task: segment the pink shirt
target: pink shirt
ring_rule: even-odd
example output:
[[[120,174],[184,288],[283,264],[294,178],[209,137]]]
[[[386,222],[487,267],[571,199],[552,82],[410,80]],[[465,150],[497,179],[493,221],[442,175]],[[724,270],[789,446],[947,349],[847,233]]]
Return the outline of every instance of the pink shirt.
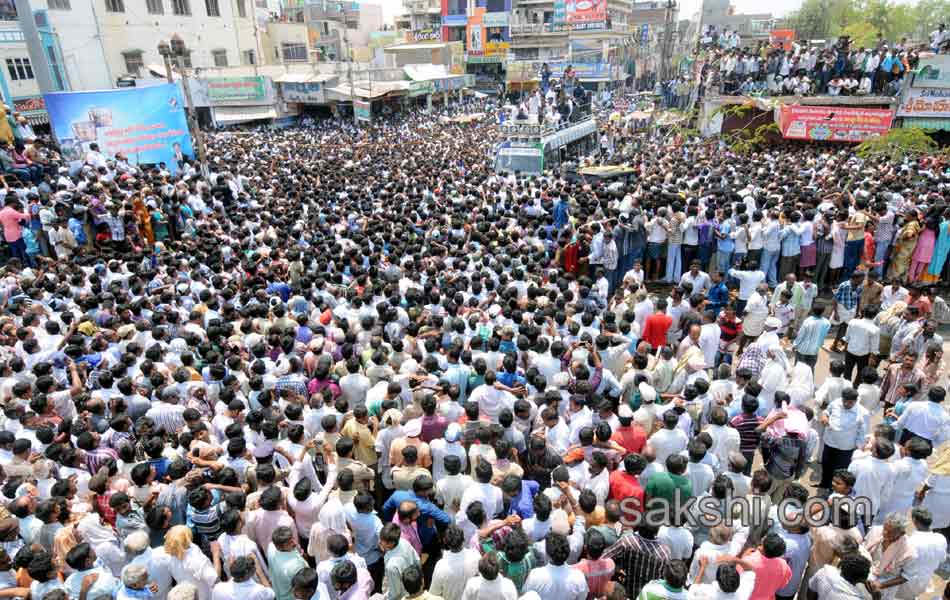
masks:
[[[3,228],[4,238],[7,242],[15,242],[22,238],[20,220],[30,221],[30,214],[20,212],[8,206],[0,210],[0,224]]]
[[[755,584],[749,600],[773,600],[776,592],[788,584],[792,576],[792,572],[784,558],[767,558],[758,551],[754,551],[743,557],[745,561],[755,564]]]

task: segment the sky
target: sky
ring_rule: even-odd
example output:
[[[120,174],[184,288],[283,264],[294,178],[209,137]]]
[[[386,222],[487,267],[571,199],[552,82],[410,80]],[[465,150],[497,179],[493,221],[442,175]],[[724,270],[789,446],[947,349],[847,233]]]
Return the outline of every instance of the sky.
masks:
[[[775,17],[784,16],[800,6],[802,0],[769,0],[766,7],[761,0],[732,0],[738,13],[752,13],[770,10]],[[393,24],[395,16],[402,14],[404,9],[402,0],[373,0],[369,3],[382,5],[384,21],[389,24]],[[702,0],[679,0],[681,4],[680,18],[690,18],[699,10]]]

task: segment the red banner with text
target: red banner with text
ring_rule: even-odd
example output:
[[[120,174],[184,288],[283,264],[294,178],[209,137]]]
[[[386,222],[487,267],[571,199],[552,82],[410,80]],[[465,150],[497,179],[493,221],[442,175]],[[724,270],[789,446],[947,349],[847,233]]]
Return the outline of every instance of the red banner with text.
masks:
[[[872,109],[823,106],[782,105],[779,109],[779,128],[784,138],[794,139],[849,142],[862,142],[868,138],[884,134],[890,129],[894,116],[894,111],[889,109]]]

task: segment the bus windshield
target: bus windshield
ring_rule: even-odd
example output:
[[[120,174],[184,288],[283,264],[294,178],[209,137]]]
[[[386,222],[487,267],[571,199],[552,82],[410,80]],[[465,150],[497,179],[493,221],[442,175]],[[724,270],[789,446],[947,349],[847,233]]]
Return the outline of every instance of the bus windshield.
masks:
[[[497,172],[507,172],[511,173],[538,174],[542,172],[542,156],[539,150],[529,149],[521,149],[503,148],[498,151],[495,168]]]

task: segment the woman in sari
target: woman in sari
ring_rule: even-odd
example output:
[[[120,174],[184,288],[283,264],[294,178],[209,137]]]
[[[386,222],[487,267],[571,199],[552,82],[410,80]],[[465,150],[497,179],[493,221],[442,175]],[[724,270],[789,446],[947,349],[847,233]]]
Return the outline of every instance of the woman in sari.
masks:
[[[941,379],[942,372],[941,368],[943,364],[943,349],[941,344],[933,341],[925,347],[924,358],[921,367],[925,377],[925,381],[928,388],[938,385]]]
[[[936,230],[939,224],[928,218],[925,222],[920,234],[913,254],[910,271],[907,277],[909,281],[914,281],[923,280],[926,274],[928,266],[933,256],[936,243]]]
[[[149,248],[154,244],[155,240],[154,232],[152,228],[152,218],[141,195],[133,199],[133,213],[139,225],[139,229]],[[142,191],[143,195],[149,192],[147,188]]]
[[[908,212],[905,216],[906,221],[899,231],[895,243],[888,272],[888,280],[898,279],[903,280],[905,279],[921,230],[916,212]]]

